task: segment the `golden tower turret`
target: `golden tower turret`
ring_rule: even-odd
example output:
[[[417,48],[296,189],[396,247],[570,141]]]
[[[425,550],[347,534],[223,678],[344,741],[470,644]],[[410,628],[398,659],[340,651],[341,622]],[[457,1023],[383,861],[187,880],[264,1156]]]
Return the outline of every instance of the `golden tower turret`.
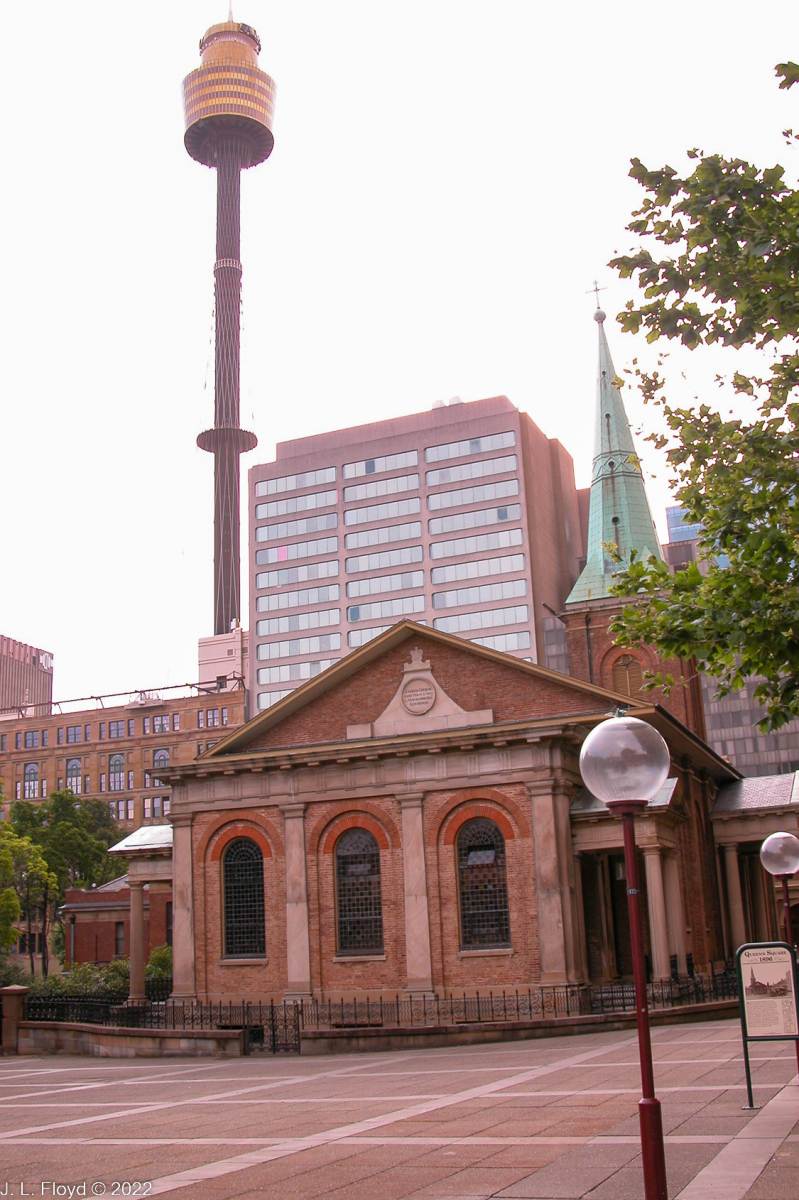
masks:
[[[215,426],[199,435],[197,445],[215,455],[214,633],[226,633],[241,616],[240,581],[240,454],[256,447],[256,435],[240,429],[240,312],[242,268],[240,258],[240,172],[265,160],[274,148],[272,128],[275,88],[273,80],[257,67],[261,42],[253,27],[230,19],[209,29],[200,41],[201,65],[184,79],[185,147],[193,159],[217,171],[217,219],[215,277]]]

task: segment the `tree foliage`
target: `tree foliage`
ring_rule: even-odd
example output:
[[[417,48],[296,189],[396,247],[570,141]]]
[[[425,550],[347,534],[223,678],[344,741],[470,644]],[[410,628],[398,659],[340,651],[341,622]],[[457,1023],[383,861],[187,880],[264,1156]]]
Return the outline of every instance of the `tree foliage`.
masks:
[[[22,918],[27,922],[28,950],[32,975],[34,968],[32,928],[39,915],[47,906],[47,898],[56,887],[55,875],[50,871],[40,849],[29,837],[21,836],[8,824],[2,823],[0,827],[0,897],[2,901],[2,915],[0,919],[0,940],[9,948],[17,941],[17,933],[12,926]]]
[[[619,320],[625,332],[646,331],[647,340],[676,339],[690,349],[715,344],[733,348],[754,347],[760,364],[756,373],[735,371],[729,383],[758,404],[754,420],[725,419],[709,404],[677,409],[666,401],[662,375],[635,370],[645,398],[662,406],[667,433],[650,436],[667,453],[677,497],[690,523],[702,523],[702,570],[695,563],[671,577],[664,563],[634,561],[616,575],[616,594],[638,598],[638,604],[627,606],[612,628],[620,644],[650,643],[665,657],[695,657],[698,667],[716,679],[721,695],[742,687],[749,676],[760,676],[755,694],[767,711],[762,728],[777,728],[799,714],[799,514],[797,510],[799,434],[799,190],[787,181],[782,165],[762,169],[738,159],[691,150],[692,172],[682,177],[669,166],[652,171],[634,158],[631,173],[647,193],[628,229],[648,242],[634,253],[615,258],[611,264],[623,278],[634,278],[643,295],[639,304],[631,300]],[[799,81],[799,66],[789,62],[776,68],[784,89]],[[650,682],[668,687],[672,681],[657,675]],[[789,144],[797,140],[791,129],[783,131]]]

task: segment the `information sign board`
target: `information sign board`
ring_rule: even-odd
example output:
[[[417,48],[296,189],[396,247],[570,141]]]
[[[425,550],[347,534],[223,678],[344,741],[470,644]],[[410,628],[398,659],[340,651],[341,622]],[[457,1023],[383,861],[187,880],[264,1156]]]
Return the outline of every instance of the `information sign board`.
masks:
[[[748,1050],[749,1041],[799,1040],[799,1016],[796,956],[793,947],[783,942],[745,944],[740,947],[736,955],[744,1057],[749,1107],[754,1108]]]

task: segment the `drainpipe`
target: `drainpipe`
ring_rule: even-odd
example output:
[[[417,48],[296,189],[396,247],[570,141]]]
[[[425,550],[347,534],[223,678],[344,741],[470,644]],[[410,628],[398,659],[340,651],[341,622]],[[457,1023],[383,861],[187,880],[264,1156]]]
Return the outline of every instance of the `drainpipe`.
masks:
[[[594,682],[594,675],[592,657],[592,649],[590,623],[591,623],[590,614],[585,614],[585,625],[589,674],[589,680],[592,685]]]

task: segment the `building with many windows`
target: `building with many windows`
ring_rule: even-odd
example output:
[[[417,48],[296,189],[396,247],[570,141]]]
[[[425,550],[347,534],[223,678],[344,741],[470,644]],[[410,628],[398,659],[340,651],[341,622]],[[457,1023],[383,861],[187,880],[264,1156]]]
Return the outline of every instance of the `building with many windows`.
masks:
[[[53,655],[48,652],[0,635],[0,718],[9,710],[22,711],[27,705],[46,706],[52,701],[53,674]]]
[[[275,461],[250,470],[250,687],[254,710],[267,708],[404,617],[535,662],[540,660],[546,614],[558,611],[578,576],[583,544],[579,500],[571,457],[503,396],[471,403],[451,402],[424,413],[279,444]]]
[[[56,790],[71,789],[76,796],[99,797],[108,801],[113,816],[126,831],[165,821],[169,814],[171,793],[158,774],[176,764],[191,762],[231,728],[244,723],[245,690],[217,692],[211,691],[170,696],[169,690],[94,698],[92,708],[76,708],[78,701],[28,707],[25,716],[13,715],[0,720],[0,778],[3,818],[7,819],[11,803],[16,800],[40,801]]]

